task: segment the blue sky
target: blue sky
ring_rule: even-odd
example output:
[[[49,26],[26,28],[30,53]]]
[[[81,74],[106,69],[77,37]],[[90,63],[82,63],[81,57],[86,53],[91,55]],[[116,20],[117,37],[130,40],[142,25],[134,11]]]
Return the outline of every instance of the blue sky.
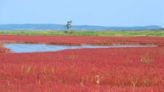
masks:
[[[0,0],[0,24],[53,24],[63,24],[68,20],[72,20],[74,25],[93,25],[112,26],[136,26],[155,25],[159,25],[164,27],[164,0]]]

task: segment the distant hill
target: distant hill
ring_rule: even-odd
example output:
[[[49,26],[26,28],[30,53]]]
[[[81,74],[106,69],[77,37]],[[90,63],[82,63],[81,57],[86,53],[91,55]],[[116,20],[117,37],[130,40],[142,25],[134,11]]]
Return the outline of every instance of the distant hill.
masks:
[[[0,30],[66,30],[66,29],[65,25],[55,24],[1,24],[0,26]],[[154,25],[148,26],[141,26],[125,27],[114,27],[98,26],[82,25],[73,25],[72,30],[157,30],[162,29],[162,27]]]

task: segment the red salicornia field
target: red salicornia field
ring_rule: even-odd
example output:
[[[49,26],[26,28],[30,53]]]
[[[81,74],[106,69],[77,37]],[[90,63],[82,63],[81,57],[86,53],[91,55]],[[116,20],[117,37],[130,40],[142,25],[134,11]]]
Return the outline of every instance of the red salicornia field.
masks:
[[[0,49],[0,92],[164,92],[164,37],[101,37],[63,36],[27,36],[5,35],[0,35],[0,40],[1,44]],[[122,44],[152,44],[159,45],[156,47],[143,47],[113,48],[75,49],[52,52],[45,52],[23,53],[10,53],[10,50],[3,48],[3,42],[9,42],[14,43],[18,42],[25,43],[42,43],[51,44],[74,45],[81,45],[86,44],[99,45]]]

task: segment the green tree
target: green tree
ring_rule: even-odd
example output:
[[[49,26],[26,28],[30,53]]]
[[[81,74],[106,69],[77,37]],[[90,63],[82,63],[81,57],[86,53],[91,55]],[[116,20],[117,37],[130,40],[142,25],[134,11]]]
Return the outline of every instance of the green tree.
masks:
[[[71,32],[72,23],[71,19],[69,22],[68,20],[66,26],[67,32]]]

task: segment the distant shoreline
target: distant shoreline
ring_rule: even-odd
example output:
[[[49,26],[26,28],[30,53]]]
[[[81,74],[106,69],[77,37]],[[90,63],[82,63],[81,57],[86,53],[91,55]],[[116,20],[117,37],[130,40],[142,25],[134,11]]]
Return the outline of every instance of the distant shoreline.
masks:
[[[162,27],[157,25],[141,26],[124,27],[110,26],[112,27],[108,26],[110,27],[106,26],[101,26],[85,25],[72,25],[72,28],[71,29],[76,31],[77,30],[87,30],[92,31],[90,30],[94,31],[109,30],[118,31],[122,30],[120,31],[131,30],[135,30],[139,31],[146,30],[160,30],[164,29]],[[60,24],[0,24],[0,30],[34,30],[32,31],[37,30],[66,30],[66,26],[63,24],[64,25]]]

